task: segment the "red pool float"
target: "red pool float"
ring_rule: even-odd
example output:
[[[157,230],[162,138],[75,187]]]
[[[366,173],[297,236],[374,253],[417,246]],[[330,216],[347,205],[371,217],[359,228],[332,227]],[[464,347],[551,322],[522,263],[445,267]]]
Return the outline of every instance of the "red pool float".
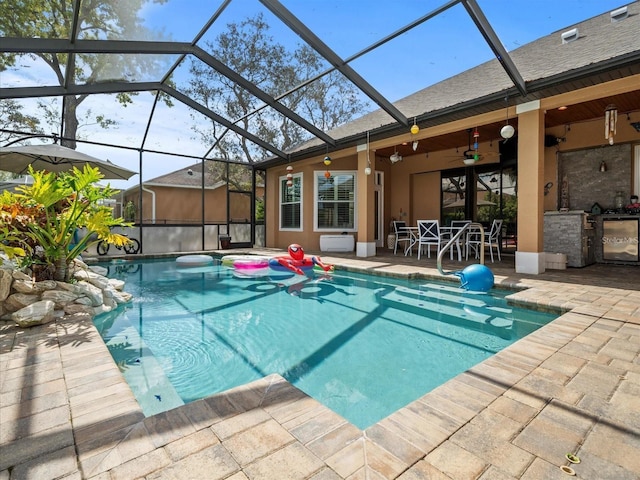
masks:
[[[288,248],[289,256],[283,256],[273,257],[269,262],[270,267],[275,270],[289,270],[300,275],[304,275],[306,271],[312,270],[316,265],[326,272],[332,270],[333,266],[324,264],[319,257],[313,256],[305,256],[303,248],[297,244],[291,244]]]

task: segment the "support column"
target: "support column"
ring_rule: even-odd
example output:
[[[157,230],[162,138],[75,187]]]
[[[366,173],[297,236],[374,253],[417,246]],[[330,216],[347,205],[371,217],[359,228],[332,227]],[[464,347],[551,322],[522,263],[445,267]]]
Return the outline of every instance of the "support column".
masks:
[[[544,182],[544,111],[540,109],[540,101],[534,101],[519,105],[516,110],[518,117],[518,205],[517,224],[518,246],[515,259],[515,268],[517,273],[539,274],[545,272],[545,256],[543,250],[544,206],[543,188]]]
[[[370,257],[376,255],[375,233],[374,194],[374,175],[365,175],[365,169],[368,165],[367,145],[358,145],[357,149],[358,155],[357,190],[357,214],[358,212],[356,255],[359,257]]]

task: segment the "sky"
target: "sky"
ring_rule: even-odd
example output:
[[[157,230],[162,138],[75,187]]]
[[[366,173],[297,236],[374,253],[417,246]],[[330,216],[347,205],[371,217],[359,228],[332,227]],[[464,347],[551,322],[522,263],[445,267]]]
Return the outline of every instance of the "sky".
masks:
[[[457,5],[386,44],[349,64],[378,91],[392,102],[493,58],[493,54],[462,6]],[[282,0],[282,4],[296,16],[330,48],[345,60],[443,4],[444,0]],[[630,2],[612,0],[476,0],[508,52],[547,34],[569,30],[573,24],[614,9]],[[138,147],[144,134],[154,98],[149,93],[140,93],[131,105],[124,108],[107,96],[93,96],[81,107],[117,120],[117,127],[105,130],[93,125],[84,125],[78,133],[93,141]],[[140,13],[146,26],[176,41],[191,42],[214,12],[221,1],[169,0],[165,3],[146,3]],[[202,117],[193,119],[190,109],[177,102],[173,108],[158,104],[144,148],[201,156],[207,152],[208,146],[201,144],[191,127],[195,121],[203,121]],[[234,0],[197,45],[213,42],[226,25],[261,12],[271,27],[270,34],[289,49],[301,40],[276,18],[257,0]],[[55,78],[46,65],[25,59],[18,70],[3,72],[0,86],[7,87],[55,84]],[[196,159],[144,153],[143,181],[196,163]],[[139,153],[135,150],[125,150],[81,143],[77,149],[139,172]],[[124,189],[137,186],[141,175],[135,175],[128,181],[110,181],[115,188]],[[188,71],[185,67],[176,73],[177,86],[186,85]],[[35,100],[24,100],[25,110],[39,112]]]

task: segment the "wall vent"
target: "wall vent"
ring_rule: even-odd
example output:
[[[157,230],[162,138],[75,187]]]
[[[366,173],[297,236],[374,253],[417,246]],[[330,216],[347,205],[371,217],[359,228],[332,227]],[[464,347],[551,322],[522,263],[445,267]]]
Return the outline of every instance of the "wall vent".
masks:
[[[628,17],[628,10],[627,6],[625,6],[610,12],[611,22],[612,23],[618,22],[623,20]]]
[[[579,33],[578,28],[574,28],[574,29],[569,30],[561,34],[562,42],[562,44],[566,44],[574,41],[578,39],[579,37]]]

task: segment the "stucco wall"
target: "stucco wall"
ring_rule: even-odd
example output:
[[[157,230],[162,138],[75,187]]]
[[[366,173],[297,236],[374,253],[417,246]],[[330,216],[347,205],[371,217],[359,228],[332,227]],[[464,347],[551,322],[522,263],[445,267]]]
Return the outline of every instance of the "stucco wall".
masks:
[[[279,212],[280,178],[286,175],[286,165],[282,165],[269,170],[267,175],[266,216],[266,231],[267,247],[285,248],[292,243],[298,243],[308,251],[320,251],[320,235],[325,234],[336,234],[336,231],[314,231],[314,172],[328,170],[332,172],[357,170],[357,156],[354,148],[352,152],[343,152],[343,156],[331,154],[332,164],[327,168],[323,163],[324,155],[313,158],[303,162],[295,162],[293,174],[303,173],[303,221],[301,231],[280,231],[279,226]],[[355,235],[357,240],[357,232],[348,232]]]

